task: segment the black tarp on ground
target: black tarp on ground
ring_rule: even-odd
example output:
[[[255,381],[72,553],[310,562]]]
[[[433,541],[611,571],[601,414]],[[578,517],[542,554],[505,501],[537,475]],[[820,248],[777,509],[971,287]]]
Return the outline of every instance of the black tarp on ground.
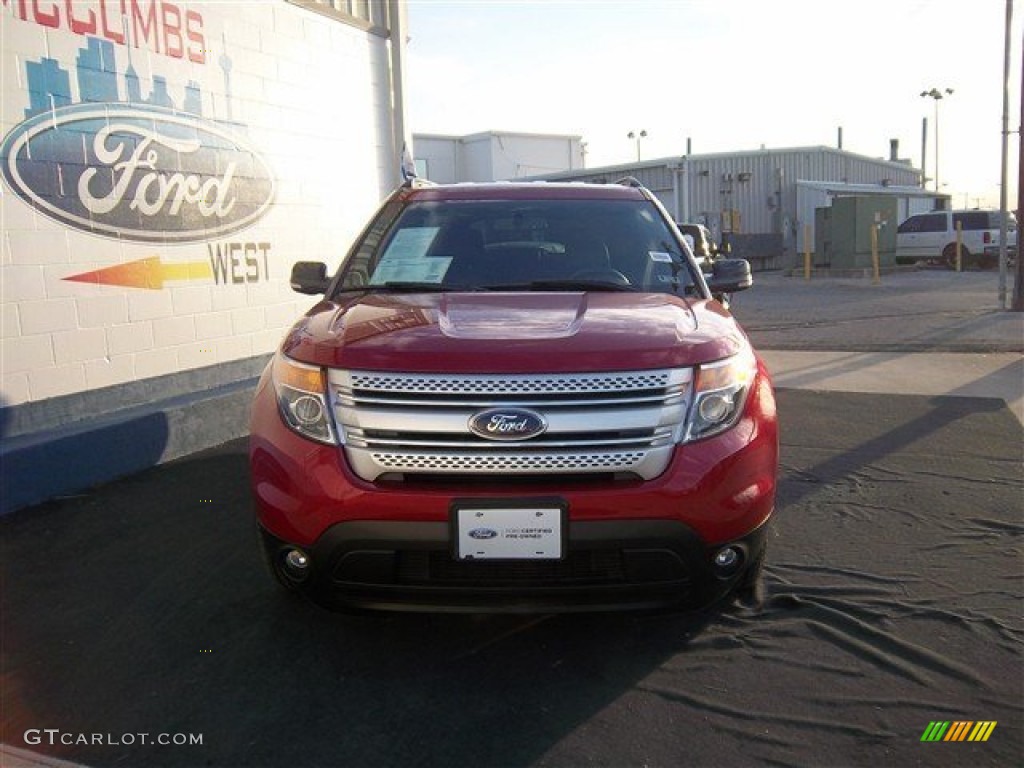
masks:
[[[327,766],[789,766],[1020,765],[1024,759],[1024,613],[1022,428],[1000,401],[780,391],[783,449],[780,503],[769,558],[766,601],[760,611],[737,606],[698,616],[427,617],[343,618],[282,598],[262,572],[250,521],[242,442],[150,471],[86,495],[18,513],[0,522],[3,539],[3,742],[92,765]],[[203,746],[99,746],[26,745],[22,735],[30,727],[125,741],[123,734],[202,733]],[[997,721],[986,743],[920,742],[931,721]]]

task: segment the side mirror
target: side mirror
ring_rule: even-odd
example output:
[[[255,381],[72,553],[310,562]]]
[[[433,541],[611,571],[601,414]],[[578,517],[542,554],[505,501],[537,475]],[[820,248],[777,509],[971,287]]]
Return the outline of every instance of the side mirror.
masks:
[[[685,240],[691,251],[695,253],[696,251],[695,239],[692,235],[688,233],[684,233],[682,236],[684,240]]]
[[[751,267],[748,261],[744,259],[716,259],[712,265],[712,271],[707,281],[712,294],[717,295],[731,293],[747,289],[752,285]]]
[[[290,285],[293,290],[300,293],[313,295],[324,294],[330,282],[327,276],[327,268],[325,264],[320,262],[310,262],[300,261],[293,265],[290,278]]]

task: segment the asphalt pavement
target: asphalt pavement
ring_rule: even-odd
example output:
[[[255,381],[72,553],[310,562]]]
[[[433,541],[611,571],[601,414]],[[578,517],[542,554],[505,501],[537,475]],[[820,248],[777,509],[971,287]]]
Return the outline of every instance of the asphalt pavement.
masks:
[[[735,295],[732,307],[759,349],[815,351],[853,351],[915,353],[1024,353],[1024,313],[1001,311],[998,296],[998,275],[994,270],[956,273],[945,269],[920,269],[883,275],[880,286],[865,278],[817,278],[788,277],[778,272],[754,274],[754,288]]]
[[[920,272],[886,277],[881,287],[850,280],[811,281],[764,274],[733,306],[776,374],[782,432],[779,509],[772,527],[763,605],[731,605],[695,614],[526,616],[340,616],[281,594],[263,570],[250,514],[244,441],[235,441],[78,495],[0,518],[2,541],[2,765],[46,765],[57,759],[92,766],[798,766],[1011,766],[1024,760],[1024,617],[1022,426],[1007,404],[1020,400],[1021,320],[995,307],[995,275]],[[997,723],[984,743],[921,741],[933,722]]]
[[[756,274],[754,288],[735,297],[732,309],[767,362],[777,387],[827,391],[992,398],[1003,400],[1024,424],[1024,313],[1004,311],[998,299],[998,274],[993,271],[957,272],[927,269],[885,275],[879,286],[864,278],[817,278],[787,277],[779,273]]]

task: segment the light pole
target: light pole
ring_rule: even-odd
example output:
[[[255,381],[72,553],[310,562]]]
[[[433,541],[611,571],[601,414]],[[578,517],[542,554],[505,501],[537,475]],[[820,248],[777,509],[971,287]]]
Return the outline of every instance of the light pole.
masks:
[[[646,130],[641,130],[638,134],[631,130],[627,135],[627,139],[635,140],[637,152],[637,162],[640,162],[641,158],[640,149],[640,140],[648,136]]]
[[[943,99],[945,95],[951,95],[954,93],[953,89],[947,88],[943,90],[934,87],[927,91],[922,91],[920,97],[929,97],[933,99],[935,103],[935,148],[934,152],[935,156],[935,191],[938,192],[940,184],[939,177],[939,101]]]

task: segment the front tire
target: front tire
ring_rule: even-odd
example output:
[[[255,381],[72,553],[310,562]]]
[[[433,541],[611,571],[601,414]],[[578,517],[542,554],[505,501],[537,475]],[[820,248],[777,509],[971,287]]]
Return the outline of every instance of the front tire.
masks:
[[[950,244],[945,247],[942,254],[943,262],[951,269],[956,269],[956,244]],[[967,248],[961,245],[960,251],[961,257],[961,270],[967,270],[970,257],[970,253]]]
[[[765,597],[764,576],[764,567],[766,556],[767,544],[747,568],[734,590],[733,595],[735,600],[744,606],[757,608],[763,605]]]

